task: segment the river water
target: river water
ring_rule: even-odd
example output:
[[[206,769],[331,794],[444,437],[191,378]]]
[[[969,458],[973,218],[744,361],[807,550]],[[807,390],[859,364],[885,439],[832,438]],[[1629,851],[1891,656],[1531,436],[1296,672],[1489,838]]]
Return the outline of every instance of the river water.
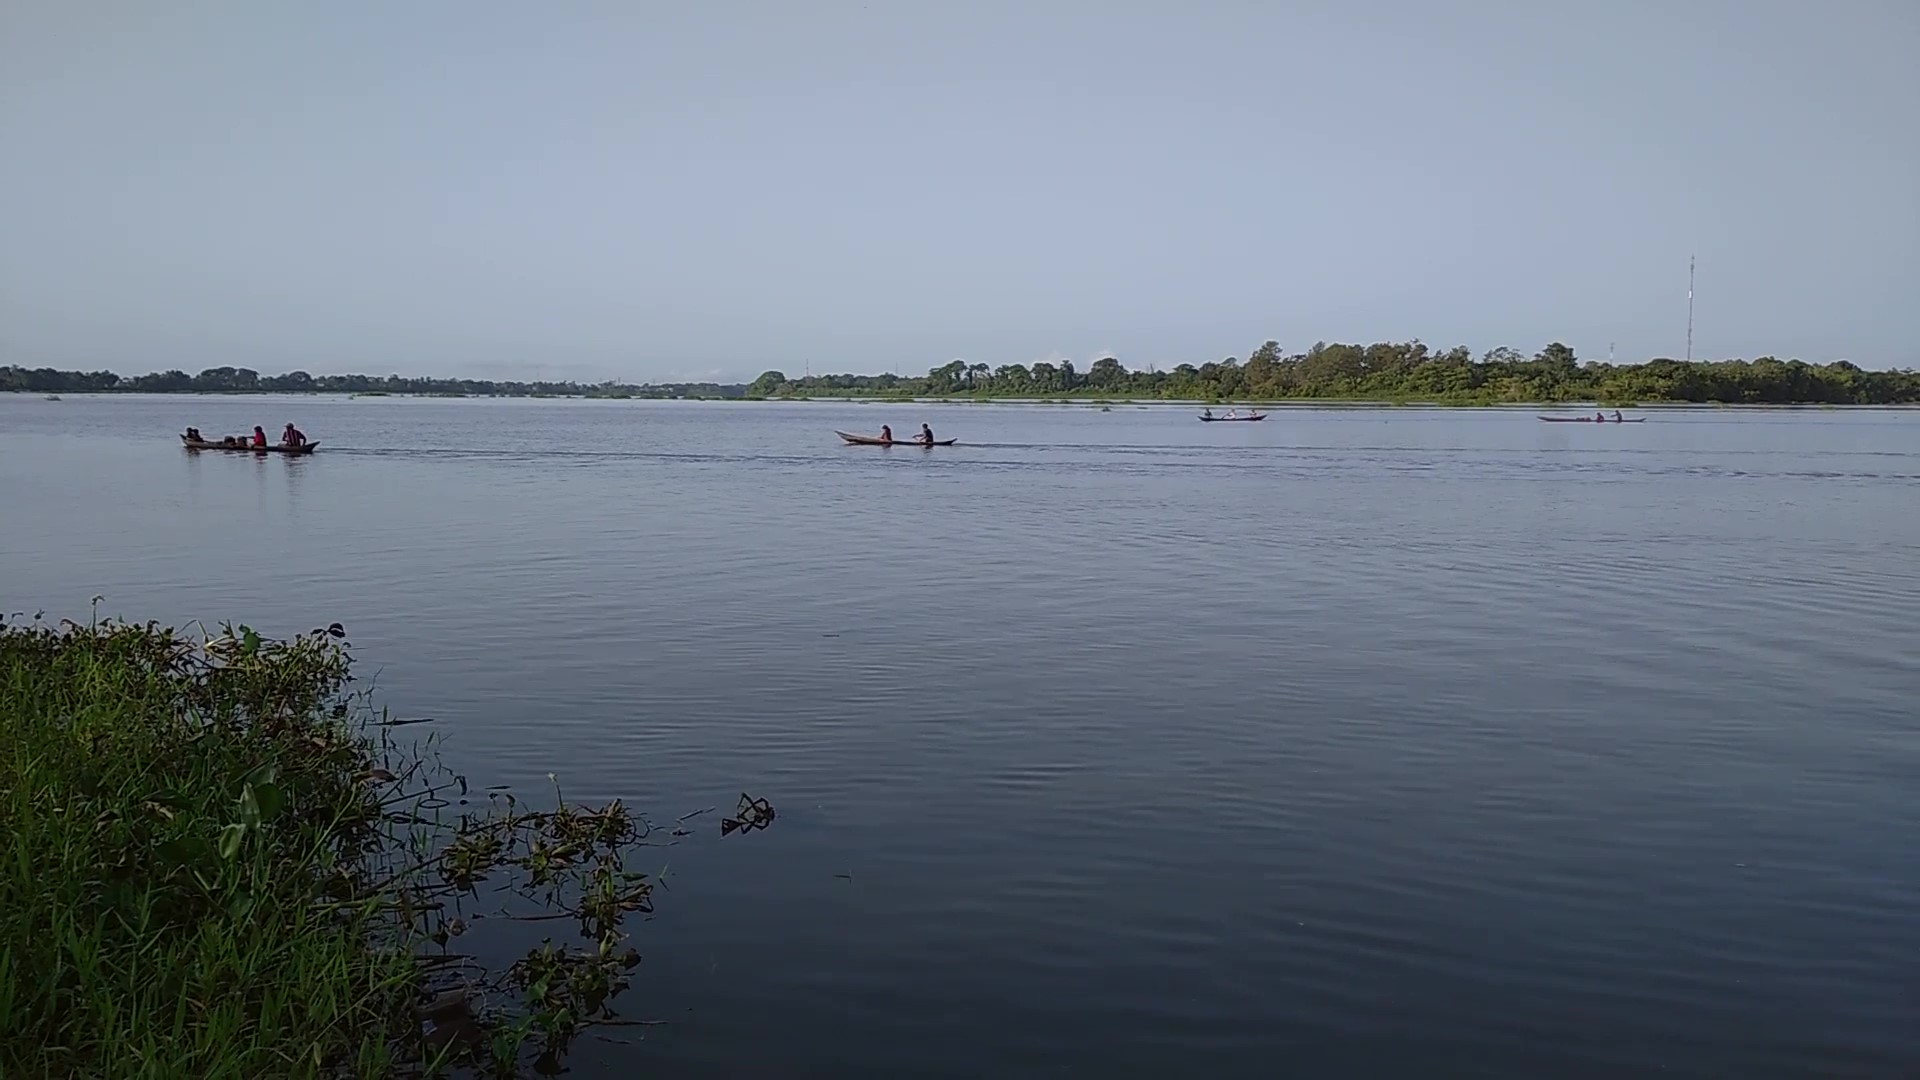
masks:
[[[800,1076],[1915,1076],[1920,1059],[1920,412],[1656,410],[1639,426],[1549,425],[1507,410],[1281,410],[1261,424],[1200,425],[1189,408],[160,397],[0,397],[0,609],[82,617],[97,593],[105,612],[172,622],[234,618],[280,635],[339,620],[395,713],[437,718],[446,758],[474,781],[537,791],[554,772],[572,799],[622,798],[662,818],[763,794],[780,810],[772,830],[719,841],[709,814],[688,843],[659,852],[672,887],[635,939],[645,957],[627,1012],[672,1022],[577,1054],[575,1075]],[[324,447],[309,460],[182,452],[175,431],[276,430],[290,419]],[[923,420],[962,445],[938,449],[844,447],[832,431],[914,430]]]

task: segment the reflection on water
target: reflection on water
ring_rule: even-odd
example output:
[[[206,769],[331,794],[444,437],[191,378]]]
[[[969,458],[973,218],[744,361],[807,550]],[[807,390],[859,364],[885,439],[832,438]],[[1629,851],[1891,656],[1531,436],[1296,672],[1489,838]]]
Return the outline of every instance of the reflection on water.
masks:
[[[1489,411],[1286,411],[1259,425],[1200,425],[1186,409],[287,399],[71,398],[57,411],[0,397],[0,606],[79,613],[94,592],[135,617],[244,618],[276,631],[344,621],[389,706],[440,717],[451,758],[477,782],[540,786],[551,769],[582,799],[619,797],[669,816],[763,792],[780,807],[780,825],[748,845],[663,850],[671,890],[638,942],[646,958],[631,1008],[674,1024],[582,1056],[580,1076],[663,1068],[676,1075],[1273,1075],[1508,1075],[1912,1075],[1920,1065],[1909,970],[1920,943],[1914,692],[1920,680],[1920,415],[1888,412],[1658,412],[1647,425],[1579,430]],[[324,444],[313,459],[182,453],[171,434],[292,420]],[[844,446],[831,434],[925,421],[962,444],[934,451]]]

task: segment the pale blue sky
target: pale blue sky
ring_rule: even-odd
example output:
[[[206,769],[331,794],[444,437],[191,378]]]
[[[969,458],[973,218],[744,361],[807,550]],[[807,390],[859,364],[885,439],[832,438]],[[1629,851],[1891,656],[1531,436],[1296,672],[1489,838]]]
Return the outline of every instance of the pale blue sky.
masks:
[[[1700,257],[1695,356],[1789,355],[1897,367],[1920,363],[1920,9],[1915,0],[1668,0],[1664,2],[1065,2],[312,3],[8,0],[0,4],[0,362],[138,371],[174,366],[639,379],[753,376],[763,368],[918,372],[956,357],[996,364],[1113,353],[1134,367],[1242,355],[1269,336],[1296,350],[1318,339],[1538,347],[1558,337],[1588,357],[1682,354],[1688,255]]]

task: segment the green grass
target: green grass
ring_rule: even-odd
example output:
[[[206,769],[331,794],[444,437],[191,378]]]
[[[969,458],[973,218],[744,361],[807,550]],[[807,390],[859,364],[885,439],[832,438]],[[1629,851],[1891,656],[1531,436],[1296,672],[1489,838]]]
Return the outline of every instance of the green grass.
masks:
[[[629,869],[626,860],[654,841],[654,825],[616,801],[596,809],[566,803],[556,784],[548,810],[504,792],[470,793],[465,780],[441,768],[428,745],[398,746],[364,696],[349,693],[351,658],[338,625],[280,643],[243,627],[195,637],[147,623],[19,624],[0,618],[0,1077],[205,1078],[431,1075],[451,1064],[469,1073],[507,1078],[557,1068],[573,1042],[593,1027],[623,1023],[612,1006],[641,958],[625,944],[624,918],[652,911],[653,875]],[[489,935],[456,914],[485,903],[491,928],[522,918],[576,920],[580,945],[545,943],[493,974],[463,956],[482,954]],[[745,796],[719,833],[746,834],[772,822],[771,804]],[[473,931],[479,947],[449,953],[449,940]]]
[[[409,1027],[419,974],[408,953],[375,947],[383,932],[376,899],[340,904],[334,896],[351,896],[359,849],[381,816],[379,797],[365,779],[370,748],[327,703],[346,683],[346,654],[325,633],[274,644],[245,631],[207,647],[152,626],[105,623],[74,629],[0,624],[0,998],[0,1076],[209,1077],[385,1075],[392,1069],[394,1039]]]

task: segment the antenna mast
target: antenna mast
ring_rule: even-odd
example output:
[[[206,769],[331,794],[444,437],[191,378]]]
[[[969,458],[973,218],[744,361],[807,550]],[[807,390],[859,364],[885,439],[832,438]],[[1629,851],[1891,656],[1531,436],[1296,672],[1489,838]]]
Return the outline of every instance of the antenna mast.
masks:
[[[1694,305],[1695,257],[1690,255],[1689,266],[1688,311],[1686,343],[1686,360],[1691,363],[1693,333]]]

